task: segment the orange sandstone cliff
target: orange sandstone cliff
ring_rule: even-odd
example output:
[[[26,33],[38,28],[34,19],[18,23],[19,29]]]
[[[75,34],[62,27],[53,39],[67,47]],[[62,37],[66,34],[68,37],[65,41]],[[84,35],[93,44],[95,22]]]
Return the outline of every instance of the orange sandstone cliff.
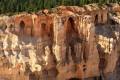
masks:
[[[0,79],[5,80],[120,80],[119,65],[120,67],[120,56],[119,58],[120,50],[120,5],[118,4],[105,5],[99,6],[96,4],[90,4],[83,7],[73,6],[61,6],[47,10],[45,10],[41,13],[37,14],[23,14],[15,15],[10,17],[6,16],[1,16],[0,19]]]

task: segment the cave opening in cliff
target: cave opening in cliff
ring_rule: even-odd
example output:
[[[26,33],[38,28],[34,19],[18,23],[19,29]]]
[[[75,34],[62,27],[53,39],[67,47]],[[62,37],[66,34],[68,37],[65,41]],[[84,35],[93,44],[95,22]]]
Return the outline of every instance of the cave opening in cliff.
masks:
[[[103,14],[101,14],[101,24],[103,21]]]
[[[10,24],[9,29],[11,32],[13,29],[13,24]]]
[[[51,43],[53,43],[54,32],[53,28],[54,28],[53,24],[50,24],[49,33],[49,35]]]
[[[42,30],[46,30],[46,25],[47,24],[43,23],[41,25]]]
[[[110,22],[111,25],[115,25],[117,23],[115,21],[111,19]]]
[[[71,52],[72,60],[75,62],[77,62],[75,51],[74,48],[75,50],[74,46],[77,42],[78,38],[77,30],[75,28],[75,22],[73,18],[71,17],[69,17],[66,22],[66,26],[65,24],[66,30],[66,40],[65,41],[69,48],[70,47],[71,48]]]
[[[85,68],[83,68],[83,72],[86,72],[87,69]]]
[[[6,24],[3,28],[5,31],[7,29],[7,25]]]
[[[0,29],[5,30],[7,29],[7,27],[6,23],[3,23],[0,27]]]
[[[76,78],[71,78],[68,80],[80,80],[82,79]]]
[[[83,66],[83,72],[86,72],[87,69],[85,68],[88,66],[84,65]]]
[[[77,38],[77,33],[75,29],[75,23],[72,17],[71,17],[67,20],[66,29],[66,38],[67,44],[74,44],[76,42]]]
[[[95,17],[95,24],[99,23],[98,22],[98,13]]]
[[[49,31],[50,35],[52,35],[54,34],[53,28],[53,24],[50,24],[50,33]]]
[[[13,27],[12,23],[9,28],[12,29]]]
[[[20,21],[20,28],[22,31],[25,27],[25,25],[24,21]]]

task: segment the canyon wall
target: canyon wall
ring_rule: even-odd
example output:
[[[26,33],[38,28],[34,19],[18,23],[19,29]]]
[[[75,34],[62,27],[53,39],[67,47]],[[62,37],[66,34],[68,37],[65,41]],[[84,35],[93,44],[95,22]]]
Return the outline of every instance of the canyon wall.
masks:
[[[39,14],[22,14],[11,16],[12,17],[4,16],[0,17],[0,78],[4,80],[119,80],[119,68],[119,64],[120,40],[119,42],[120,37],[119,33],[120,33],[119,13],[120,5],[118,4],[111,4],[117,6],[107,6],[105,5],[99,6],[96,4],[90,4],[83,7],[73,6],[60,6],[49,10],[45,10]]]

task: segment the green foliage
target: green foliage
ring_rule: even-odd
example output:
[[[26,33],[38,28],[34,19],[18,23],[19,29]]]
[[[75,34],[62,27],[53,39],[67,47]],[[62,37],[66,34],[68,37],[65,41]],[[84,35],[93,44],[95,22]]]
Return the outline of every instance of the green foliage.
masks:
[[[30,13],[33,12],[37,12],[39,10],[47,9],[62,5],[71,6],[82,6],[86,4],[92,3],[96,3],[103,4],[101,3],[119,2],[120,0],[0,0],[0,8],[1,6],[0,10],[0,14],[4,14],[8,13],[12,14],[13,13],[26,12]]]

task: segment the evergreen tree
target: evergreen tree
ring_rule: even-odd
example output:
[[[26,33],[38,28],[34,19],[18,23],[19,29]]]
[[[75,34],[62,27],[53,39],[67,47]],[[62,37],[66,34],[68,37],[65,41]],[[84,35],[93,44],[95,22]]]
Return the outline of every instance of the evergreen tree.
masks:
[[[8,13],[21,12],[25,11],[28,12],[37,12],[35,11],[46,9],[51,8],[62,5],[69,6],[82,6],[86,4],[93,3],[100,3],[98,4],[107,3],[111,3],[118,2],[116,3],[120,2],[120,0],[35,0],[37,1],[33,0],[0,0],[0,8],[1,6],[0,10],[0,14]]]
[[[80,6],[83,6],[84,4],[84,0],[80,0]]]

